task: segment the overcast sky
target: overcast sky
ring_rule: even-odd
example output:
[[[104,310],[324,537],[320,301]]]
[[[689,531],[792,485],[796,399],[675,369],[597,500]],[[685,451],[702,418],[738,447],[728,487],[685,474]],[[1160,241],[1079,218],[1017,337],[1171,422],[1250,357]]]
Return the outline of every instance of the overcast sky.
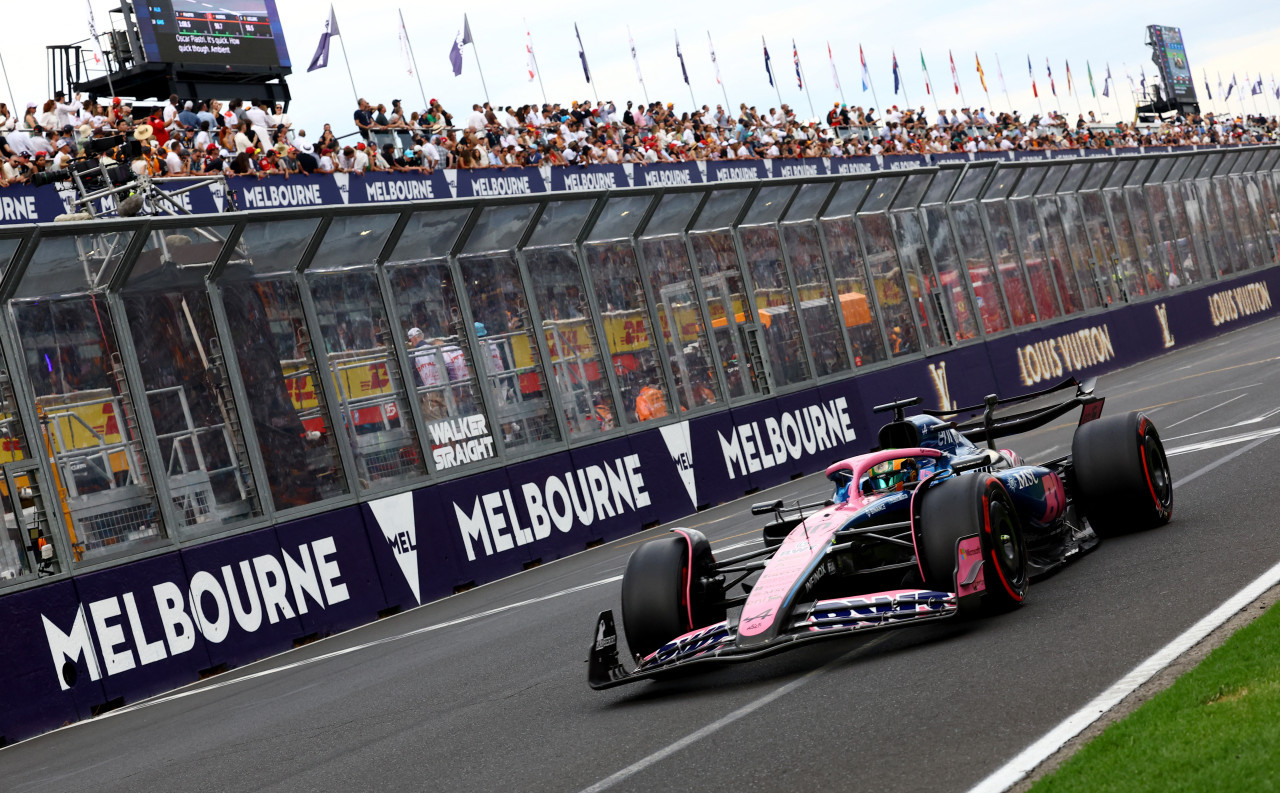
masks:
[[[477,49],[490,100],[505,107],[547,99],[567,104],[575,99],[644,100],[627,38],[630,25],[649,99],[675,102],[677,110],[690,107],[690,87],[698,105],[746,102],[763,110],[779,103],[764,70],[761,36],[766,38],[780,97],[802,116],[824,115],[835,101],[880,108],[895,104],[934,107],[934,97],[926,95],[920,50],[928,64],[934,94],[945,107],[962,105],[953,89],[948,54],[953,52],[962,90],[969,106],[1017,107],[1027,117],[1041,108],[1032,96],[1026,61],[1030,55],[1044,111],[1102,111],[1110,121],[1120,113],[1115,99],[1100,96],[1108,62],[1127,117],[1133,109],[1125,67],[1137,81],[1142,66],[1150,79],[1156,71],[1144,42],[1148,23],[1181,27],[1201,104],[1223,111],[1217,80],[1263,75],[1266,92],[1257,98],[1245,93],[1244,109],[1277,112],[1280,104],[1271,93],[1273,74],[1280,76],[1280,5],[1269,2],[1225,6],[1202,0],[1116,3],[1112,0],[1080,0],[1072,4],[987,2],[909,3],[762,2],[589,5],[498,2],[451,7],[394,0],[333,0],[342,36],[334,41],[328,68],[306,73],[330,7],[321,0],[277,0],[294,72],[290,78],[295,124],[312,129],[329,120],[339,135],[352,130],[353,91],[341,53],[344,43],[358,93],[376,104],[400,97],[410,110],[422,108],[424,98],[438,98],[457,118],[485,96],[476,62]],[[34,25],[6,41],[2,52],[16,106],[48,97],[45,47],[87,37],[79,0],[68,0],[58,25]],[[447,56],[467,6],[475,47],[465,47],[462,76],[453,76]],[[420,71],[411,77],[397,41],[401,9]],[[543,85],[527,77],[526,30],[531,33]],[[103,30],[119,0],[89,0]],[[584,81],[573,24],[579,25],[594,83]],[[878,103],[862,86],[858,50],[862,44]],[[791,39],[798,47],[809,95],[797,88]],[[894,96],[891,57],[896,50],[905,92]],[[683,84],[674,46],[678,32],[691,85]],[[708,48],[708,30],[719,61],[724,91],[717,83]],[[981,60],[991,97],[984,96],[975,68],[975,52]],[[827,47],[832,51],[844,94],[836,90]],[[1086,62],[1091,63],[1098,99],[1089,94]],[[1051,95],[1045,60],[1049,59],[1059,96]],[[1203,81],[1207,71],[1215,100],[1205,102]],[[1069,60],[1076,92],[1068,97],[1066,64]],[[999,76],[1001,66],[1010,99],[1006,101]],[[1242,111],[1233,92],[1230,111]]]

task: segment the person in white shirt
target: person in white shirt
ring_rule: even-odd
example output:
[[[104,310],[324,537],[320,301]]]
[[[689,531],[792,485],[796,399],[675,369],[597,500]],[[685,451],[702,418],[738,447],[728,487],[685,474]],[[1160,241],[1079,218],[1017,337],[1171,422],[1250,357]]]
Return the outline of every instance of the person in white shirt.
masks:
[[[73,158],[70,151],[70,142],[64,139],[60,139],[57,145],[57,151],[50,163],[50,169],[57,170],[67,168]]]
[[[30,133],[22,129],[16,129],[6,135],[6,139],[10,147],[15,155],[28,154],[32,153],[30,147]]]
[[[751,157],[751,151],[746,142],[744,141],[738,145],[736,152],[736,159],[742,159]]]
[[[487,122],[482,107],[478,104],[473,104],[473,111],[468,118],[467,125],[467,129],[477,130],[481,130],[485,129]]]
[[[245,117],[250,123],[257,136],[262,148],[267,148],[273,145],[269,127],[270,125],[263,103],[259,102],[246,109]]]
[[[356,148],[352,165],[350,168],[351,172],[363,173],[369,169],[370,161],[365,144],[359,143]]]
[[[193,147],[198,151],[204,151],[212,141],[208,128],[207,122],[201,122],[201,126],[200,131],[196,133],[193,143]]]
[[[62,90],[55,93],[54,129],[61,129],[65,126],[74,125],[79,119],[78,115],[83,106],[80,100],[80,94],[76,92],[71,103],[65,102],[65,95]]]
[[[278,103],[274,105],[274,113],[268,114],[267,119],[270,126],[273,130],[280,126],[284,126],[284,134],[287,142],[293,140],[295,136],[292,131],[292,121],[290,116],[286,113],[282,103]]]
[[[180,98],[175,94],[171,94],[163,110],[162,119],[167,129],[171,123],[175,119],[179,111],[178,103]]]
[[[165,159],[166,173],[170,176],[181,175],[184,171],[183,161],[178,153],[181,145],[177,140],[170,140],[167,145],[167,152]]]

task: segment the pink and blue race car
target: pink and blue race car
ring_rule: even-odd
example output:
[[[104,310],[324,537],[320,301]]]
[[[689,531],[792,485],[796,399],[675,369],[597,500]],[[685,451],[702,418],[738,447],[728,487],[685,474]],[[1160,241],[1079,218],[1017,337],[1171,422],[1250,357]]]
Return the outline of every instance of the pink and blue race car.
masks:
[[[1174,486],[1155,424],[1142,412],[1100,418],[1104,399],[1094,395],[1094,381],[1067,380],[1052,388],[1014,398],[987,397],[983,404],[950,412],[976,417],[958,424],[935,410],[907,417],[904,410],[920,402],[918,397],[875,407],[895,415],[880,431],[877,450],[833,463],[825,472],[835,491],[825,503],[787,506],[780,501],[754,505],[753,514],[772,514],[761,550],[717,560],[705,535],[682,527],[640,546],[629,559],[622,581],[621,622],[631,660],[622,663],[613,611],[602,611],[595,626],[589,660],[589,685],[601,689],[701,665],[748,660],[822,638],[945,619],[981,607],[1003,611],[1024,602],[1030,581],[1097,545],[1100,535],[1152,528],[1170,521]],[[1082,411],[1069,456],[1029,465],[1012,451],[997,448],[996,439],[1040,428],[1078,408]],[[1000,406],[1037,400],[1074,388],[1067,400],[997,416]]]

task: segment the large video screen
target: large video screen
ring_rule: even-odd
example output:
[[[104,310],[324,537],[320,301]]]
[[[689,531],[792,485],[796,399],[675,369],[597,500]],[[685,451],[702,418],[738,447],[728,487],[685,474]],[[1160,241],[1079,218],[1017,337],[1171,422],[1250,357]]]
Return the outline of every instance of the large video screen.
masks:
[[[146,61],[156,63],[174,63],[230,67],[291,67],[274,0],[145,0],[133,4]]]
[[[1175,27],[1152,25],[1147,27],[1149,32],[1148,44],[1153,47],[1153,58],[1160,70],[1167,94],[1181,101],[1195,102],[1196,98],[1193,78],[1190,70],[1180,29]]]

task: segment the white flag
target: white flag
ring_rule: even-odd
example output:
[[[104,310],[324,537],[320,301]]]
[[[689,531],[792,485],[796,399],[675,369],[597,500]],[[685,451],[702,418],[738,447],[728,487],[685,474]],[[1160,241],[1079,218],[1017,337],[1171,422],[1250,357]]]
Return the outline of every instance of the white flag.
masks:
[[[94,65],[106,69],[106,64],[104,54],[101,48],[92,7],[91,3],[88,8],[88,26],[94,53]]]
[[[715,70],[716,79],[718,84],[722,84],[721,76],[714,48],[709,31],[708,32],[708,38],[709,42],[711,59]]]
[[[526,43],[528,80],[531,82],[536,79],[536,63],[532,46],[531,31],[528,29],[527,20],[525,21],[527,42]]]
[[[404,21],[402,12],[400,12],[400,18],[399,41],[401,51],[404,58],[406,71],[409,76],[414,76],[413,60],[407,30]]]
[[[638,81],[643,85],[644,81],[642,75],[635,43],[628,25],[627,25],[629,41],[631,55],[634,63]]]
[[[842,91],[840,84],[835,62],[829,42],[827,42],[829,58],[833,75],[833,79],[837,92]]]

